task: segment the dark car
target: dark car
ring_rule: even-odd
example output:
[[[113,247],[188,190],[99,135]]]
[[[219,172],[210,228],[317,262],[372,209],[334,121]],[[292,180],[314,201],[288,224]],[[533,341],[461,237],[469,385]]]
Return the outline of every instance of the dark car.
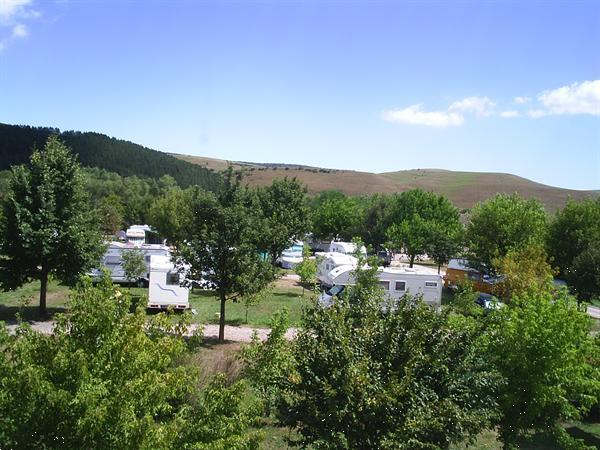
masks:
[[[499,309],[505,305],[499,299],[492,295],[487,293],[478,292],[475,301],[477,305],[483,308],[487,311]]]

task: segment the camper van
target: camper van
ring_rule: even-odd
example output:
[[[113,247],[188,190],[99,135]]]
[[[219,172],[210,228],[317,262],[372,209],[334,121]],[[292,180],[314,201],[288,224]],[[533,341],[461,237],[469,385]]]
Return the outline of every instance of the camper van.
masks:
[[[171,261],[171,258],[163,255],[150,255],[149,274],[149,287],[147,309],[165,309],[172,306],[175,310],[184,310],[189,308],[189,291],[187,287],[182,286],[184,276],[175,267]]]
[[[465,259],[452,259],[449,261],[444,280],[445,286],[452,289],[457,287],[461,281],[466,280],[471,282],[475,291],[491,294],[495,294],[496,286],[499,281],[499,277],[490,277],[474,269],[469,266],[469,261]]]
[[[411,268],[406,265],[383,268],[379,268],[377,275],[380,284],[386,296],[392,299],[400,299],[408,294],[415,296],[420,295],[425,303],[437,309],[441,307],[442,288],[443,280],[441,275],[437,274],[437,271],[426,267],[415,265]],[[354,272],[356,269],[356,262],[354,265],[350,264],[335,267],[322,279],[326,281],[321,283],[328,288],[338,286],[345,286],[354,284]]]
[[[353,256],[342,253],[326,252],[328,253],[317,253],[317,259],[319,262],[317,268],[317,278],[321,285],[329,287],[336,285],[342,285],[349,284],[347,279],[346,269],[350,269],[347,273],[349,273],[357,267],[358,259]],[[338,278],[341,274],[343,278]]]

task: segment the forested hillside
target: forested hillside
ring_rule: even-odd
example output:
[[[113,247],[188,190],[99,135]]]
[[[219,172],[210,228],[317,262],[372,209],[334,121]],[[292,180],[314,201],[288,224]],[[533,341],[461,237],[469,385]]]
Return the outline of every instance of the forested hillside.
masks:
[[[214,190],[218,182],[219,175],[205,168],[178,159],[165,153],[150,149],[128,141],[112,138],[102,134],[93,132],[61,131],[56,128],[0,124],[0,170],[8,169],[11,165],[27,163],[33,147],[41,148],[50,134],[57,134],[79,157],[80,162],[85,166],[92,167],[97,167],[126,176],[135,176],[157,179],[167,174],[173,177],[182,188],[192,185],[198,185],[206,189]]]

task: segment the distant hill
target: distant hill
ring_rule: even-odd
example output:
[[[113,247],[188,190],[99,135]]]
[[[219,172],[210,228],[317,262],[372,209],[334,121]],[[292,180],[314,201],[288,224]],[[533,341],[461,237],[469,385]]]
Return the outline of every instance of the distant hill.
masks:
[[[42,148],[49,134],[56,134],[79,155],[79,160],[84,166],[97,167],[126,176],[135,176],[157,178],[167,174],[172,176],[182,188],[195,184],[212,191],[217,185],[220,175],[206,168],[183,161],[166,153],[147,148],[131,142],[114,138],[95,132],[61,131],[56,128],[0,124],[0,170],[4,170],[15,164],[27,163],[33,147]]]
[[[600,191],[584,191],[564,189],[545,185],[514,175],[501,173],[461,172],[436,169],[418,169],[376,174],[365,172],[285,165],[231,162],[219,160],[218,166],[211,158],[176,155],[186,161],[221,170],[231,163],[238,170],[244,170],[246,181],[251,185],[268,185],[275,178],[281,178],[285,176],[297,178],[306,185],[312,194],[331,189],[337,189],[349,195],[402,192],[414,188],[420,188],[445,195],[458,207],[462,209],[470,208],[476,204],[498,193],[517,193],[526,198],[535,198],[541,201],[550,212],[563,207],[569,198],[579,199],[594,195],[599,195]]]

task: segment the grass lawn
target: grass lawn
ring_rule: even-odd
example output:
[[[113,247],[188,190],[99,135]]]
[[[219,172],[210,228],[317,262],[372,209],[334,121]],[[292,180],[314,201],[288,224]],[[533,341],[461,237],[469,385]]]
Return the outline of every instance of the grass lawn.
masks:
[[[14,321],[18,311],[25,320],[35,320],[39,319],[38,309],[39,307],[39,294],[40,284],[38,280],[27,284],[17,289],[5,292],[0,292],[0,321]],[[50,280],[48,284],[47,296],[46,300],[48,313],[51,317],[54,313],[65,312],[68,299],[69,287],[60,284],[54,280]]]
[[[287,308],[291,325],[298,325],[303,305],[307,304],[312,293],[308,289],[302,297],[302,288],[292,283],[281,280],[272,291],[259,303],[248,308],[248,319],[246,324],[246,308],[242,301],[237,303],[228,301],[226,305],[226,321],[228,325],[246,325],[254,327],[268,327],[273,314]],[[26,320],[39,320],[38,310],[39,300],[39,282],[32,282],[20,288],[7,292],[0,292],[0,321],[14,322],[17,312],[21,311],[22,317]],[[190,293],[190,303],[192,308],[196,310],[198,314],[192,317],[195,323],[219,323],[214,314],[219,312],[220,306],[214,293],[210,291],[195,290]],[[69,288],[59,284],[55,281],[49,281],[47,297],[47,308],[50,317],[56,313],[65,312],[69,294]],[[122,290],[131,292],[134,302],[144,302],[147,297],[148,289],[123,287]]]
[[[271,317],[274,313],[287,308],[291,326],[297,326],[301,315],[302,307],[307,304],[312,293],[306,290],[304,298],[302,294],[302,288],[291,286],[278,286],[257,304],[248,307],[248,319],[246,323],[246,307],[242,301],[236,303],[228,301],[226,305],[226,324],[235,326],[246,325],[257,327],[269,327]],[[220,303],[212,291],[205,291],[195,290],[190,296],[191,307],[197,311],[198,315],[193,317],[195,322],[202,323],[218,323],[218,319],[215,315],[220,311]]]

